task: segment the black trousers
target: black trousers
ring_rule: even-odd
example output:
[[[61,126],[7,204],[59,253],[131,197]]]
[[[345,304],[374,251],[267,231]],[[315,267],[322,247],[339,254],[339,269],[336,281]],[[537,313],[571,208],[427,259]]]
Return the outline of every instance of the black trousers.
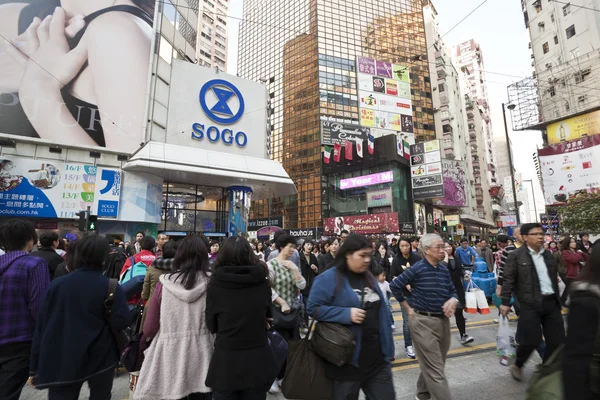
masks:
[[[386,363],[381,370],[374,374],[364,381],[344,381],[332,380],[332,393],[331,400],[358,400],[361,388],[366,397],[366,400],[396,400],[391,369],[390,365]]]
[[[270,387],[256,387],[237,391],[233,391],[223,392],[213,390],[213,400],[265,400],[267,397],[267,392]]]
[[[211,400],[212,398],[213,393],[209,392],[210,393],[193,393],[180,400]]]
[[[92,377],[87,380],[90,392],[90,400],[110,400],[113,383],[114,373],[114,369],[112,368]],[[64,386],[50,387],[48,391],[48,400],[78,400],[82,386],[85,381],[81,381],[73,384]]]
[[[461,337],[466,334],[466,322],[463,311],[464,311],[463,308],[457,308],[455,312],[455,321]]]
[[[516,365],[519,367],[523,366],[533,351],[539,346],[542,341],[542,333],[545,339],[546,347],[544,354],[544,361],[546,361],[553,353],[565,340],[565,334],[564,323],[561,312],[561,307],[554,294],[549,296],[544,296],[541,309],[535,309],[522,304],[518,325],[519,334],[517,334],[519,342],[517,353]]]
[[[31,342],[23,343],[9,344],[0,346],[0,399],[5,400],[18,400],[22,390],[29,376],[29,365],[31,349]]]

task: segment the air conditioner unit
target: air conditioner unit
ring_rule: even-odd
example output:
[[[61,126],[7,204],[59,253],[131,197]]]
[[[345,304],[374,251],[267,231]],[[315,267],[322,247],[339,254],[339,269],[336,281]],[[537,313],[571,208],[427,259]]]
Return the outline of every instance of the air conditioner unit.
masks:
[[[581,95],[579,96],[578,97],[578,101],[581,102],[585,102],[587,99],[587,95]]]

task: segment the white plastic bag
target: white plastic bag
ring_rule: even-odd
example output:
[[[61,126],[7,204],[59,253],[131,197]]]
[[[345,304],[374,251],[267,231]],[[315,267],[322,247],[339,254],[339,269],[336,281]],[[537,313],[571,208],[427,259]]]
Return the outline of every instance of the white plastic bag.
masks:
[[[565,283],[561,280],[558,282],[559,296],[563,297],[562,296],[562,295],[566,287]]]
[[[478,307],[480,313],[483,314],[490,314],[490,310],[485,293],[482,290],[478,289],[475,291],[477,302],[477,309]]]
[[[477,298],[476,291],[480,290],[475,288],[473,283],[471,279],[468,284],[467,289],[465,295],[466,303],[465,312],[473,314],[477,314]]]
[[[502,316],[500,317],[498,330],[497,337],[497,354],[500,358],[501,365],[507,366],[509,363],[509,359],[516,357],[516,353],[515,334],[514,330],[510,326],[508,317]]]

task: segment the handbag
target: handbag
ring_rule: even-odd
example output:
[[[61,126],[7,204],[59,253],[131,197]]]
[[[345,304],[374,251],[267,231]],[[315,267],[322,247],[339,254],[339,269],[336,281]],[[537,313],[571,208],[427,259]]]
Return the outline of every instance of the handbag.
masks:
[[[140,342],[143,335],[142,333],[138,333],[133,336],[129,341],[121,354],[120,360],[123,365],[128,372],[137,372],[141,370],[141,366],[143,361],[143,354],[140,350]]]
[[[121,330],[114,327],[111,320],[110,316],[114,302],[114,298],[115,292],[118,282],[116,279],[109,279],[108,288],[108,295],[104,303],[104,317],[107,322],[115,340],[118,350],[120,356],[129,342],[130,339],[125,332]]]
[[[337,323],[321,322],[317,322],[311,343],[313,350],[325,360],[338,367],[351,363],[353,358],[356,344],[355,338],[350,329],[343,325]]]
[[[325,361],[312,350],[311,341],[311,335],[309,334],[303,339],[289,343],[289,352],[287,362],[286,370],[281,389],[284,396],[289,399],[306,400],[327,400],[331,399],[331,382],[326,376],[325,365]],[[314,320],[308,331],[312,331]]]
[[[273,306],[273,324],[272,324],[275,329],[295,329],[299,327],[299,311],[295,309],[291,309],[289,313],[282,312],[280,307]]]
[[[288,357],[288,344],[283,338],[280,334],[273,330],[268,330],[266,334],[267,336],[267,341],[269,349],[273,357],[274,362],[272,366],[273,367],[272,374],[272,380],[274,381],[279,374]]]

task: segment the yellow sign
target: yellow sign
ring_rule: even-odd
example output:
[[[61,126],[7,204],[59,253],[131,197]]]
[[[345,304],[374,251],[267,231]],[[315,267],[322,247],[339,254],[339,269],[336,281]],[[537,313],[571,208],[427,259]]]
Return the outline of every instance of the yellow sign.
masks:
[[[438,151],[440,148],[439,140],[432,140],[434,141],[429,141],[424,143],[425,145],[425,151],[426,153],[434,151]]]
[[[361,116],[361,125],[367,127],[374,127],[375,125],[375,119],[374,110],[362,109],[360,110]]]
[[[596,134],[600,134],[600,110],[592,112],[551,124],[547,128],[548,143],[551,145],[578,139],[585,136],[591,136]]]
[[[410,82],[410,79],[409,74],[410,70],[408,66],[404,66],[396,64],[393,64],[392,69],[393,74],[393,78],[399,81],[408,82]]]

